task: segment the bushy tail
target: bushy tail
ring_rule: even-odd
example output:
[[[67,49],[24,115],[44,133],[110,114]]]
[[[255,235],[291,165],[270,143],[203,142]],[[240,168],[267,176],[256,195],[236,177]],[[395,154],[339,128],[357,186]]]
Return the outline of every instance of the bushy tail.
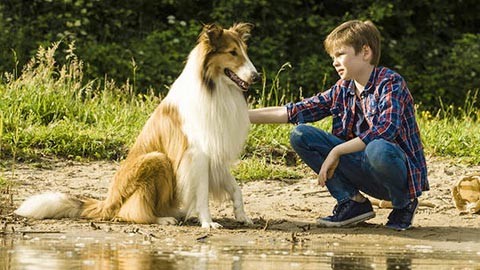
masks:
[[[21,205],[14,213],[21,216],[37,219],[45,219],[50,218],[57,219],[66,217],[71,218],[80,217],[84,202],[78,199],[58,192],[56,193],[46,193],[32,196],[25,201]]]
[[[110,220],[114,218],[115,217],[116,209],[111,207],[105,207],[104,205],[104,201],[100,201],[95,199],[88,198],[83,201],[83,203],[82,210],[80,214],[82,218],[102,220]]]

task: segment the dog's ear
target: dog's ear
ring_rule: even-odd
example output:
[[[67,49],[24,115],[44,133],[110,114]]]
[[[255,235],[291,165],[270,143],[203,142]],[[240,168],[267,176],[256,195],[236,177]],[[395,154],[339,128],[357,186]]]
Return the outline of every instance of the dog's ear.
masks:
[[[245,42],[249,39],[251,30],[253,29],[254,25],[250,23],[238,23],[234,25],[228,30],[232,30],[238,33],[242,40]]]
[[[204,26],[200,37],[200,41],[205,43],[209,45],[210,48],[214,51],[216,51],[220,45],[220,39],[223,33],[223,28],[215,24],[208,24]]]

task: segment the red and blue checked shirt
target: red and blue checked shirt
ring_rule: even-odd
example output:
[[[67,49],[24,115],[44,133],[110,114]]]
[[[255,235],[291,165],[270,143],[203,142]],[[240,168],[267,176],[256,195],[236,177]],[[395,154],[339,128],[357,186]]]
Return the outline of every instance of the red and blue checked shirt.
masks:
[[[408,182],[411,199],[420,196],[423,191],[429,190],[429,185],[427,177],[427,168],[418,126],[415,117],[414,101],[404,79],[397,73],[385,67],[375,67],[361,95],[360,103],[364,118],[369,127],[360,129],[356,122],[355,111],[356,105],[355,85],[353,80],[340,80],[328,90],[306,99],[297,103],[286,104],[289,122],[296,124],[314,122],[331,115],[333,124],[332,134],[344,140],[349,140],[357,136],[366,144],[376,139],[383,139],[398,144],[407,157]]]

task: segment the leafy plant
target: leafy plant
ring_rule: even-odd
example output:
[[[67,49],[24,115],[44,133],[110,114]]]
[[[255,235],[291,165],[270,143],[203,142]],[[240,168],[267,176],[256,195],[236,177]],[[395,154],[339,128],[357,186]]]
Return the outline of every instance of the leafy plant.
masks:
[[[200,1],[143,0],[140,4],[133,1],[92,0],[58,1],[33,0],[29,1],[2,1],[0,5],[0,72],[12,72],[18,66],[24,66],[41,45],[45,47],[60,40],[68,44],[76,40],[77,53],[84,62],[84,82],[108,83],[110,79],[119,82],[130,81],[135,93],[147,93],[152,90],[162,95],[179,73],[189,51],[193,46],[203,24],[215,22],[227,27],[240,20],[255,24],[249,48],[250,57],[259,70],[268,78],[274,78],[284,63],[291,63],[289,69],[280,76],[280,88],[270,79],[265,81],[266,89],[276,88],[287,99],[295,97],[300,88],[305,96],[310,96],[334,84],[338,77],[331,65],[331,59],[324,51],[322,43],[327,34],[341,22],[352,19],[371,20],[378,26],[382,34],[382,56],[380,64],[392,68],[404,76],[416,100],[427,110],[437,110],[440,105],[437,97],[441,96],[444,103],[461,106],[467,91],[479,88],[474,79],[478,71],[479,20],[477,2],[470,0],[445,2],[440,0],[397,1],[377,0],[356,1],[352,0],[332,1],[293,0],[265,1],[242,1],[238,0]],[[59,64],[66,64],[66,49],[61,47],[57,52]],[[258,90],[256,100],[264,98]]]

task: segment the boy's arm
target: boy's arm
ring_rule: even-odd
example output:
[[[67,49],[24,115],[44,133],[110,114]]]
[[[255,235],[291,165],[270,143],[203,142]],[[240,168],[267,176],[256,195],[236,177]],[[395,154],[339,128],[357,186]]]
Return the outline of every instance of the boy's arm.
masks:
[[[339,156],[356,152],[361,151],[365,149],[366,145],[360,138],[356,137],[356,138],[349,140],[334,147],[331,151],[332,152]]]
[[[249,111],[249,116],[250,122],[254,124],[277,123],[288,123],[288,119],[287,108],[283,106],[280,106],[276,107],[269,107],[250,110]]]

